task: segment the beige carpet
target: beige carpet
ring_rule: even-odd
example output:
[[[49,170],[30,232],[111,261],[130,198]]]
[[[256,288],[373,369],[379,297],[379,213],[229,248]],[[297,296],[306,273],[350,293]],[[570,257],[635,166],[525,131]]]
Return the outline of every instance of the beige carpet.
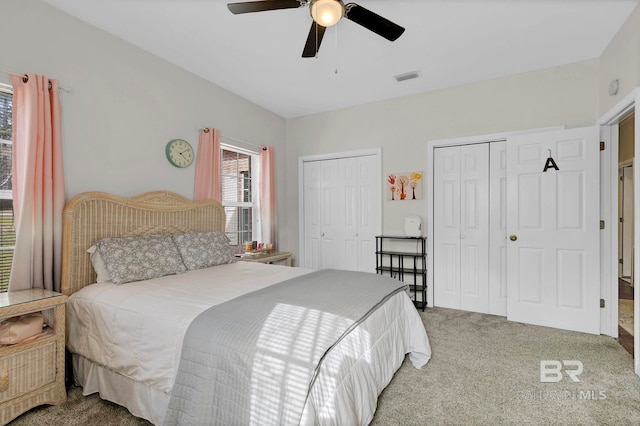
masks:
[[[625,330],[632,335],[634,335],[634,300],[619,299],[619,325]]]
[[[640,425],[640,378],[633,374],[633,358],[612,338],[508,322],[504,318],[440,308],[430,308],[421,315],[431,340],[434,357],[422,370],[416,370],[406,361],[381,396],[372,425],[569,425]],[[61,406],[35,409],[14,421],[11,425],[137,425],[146,423],[129,415],[127,411],[94,396],[82,398],[78,388],[71,388],[68,403]],[[565,377],[559,383],[540,383],[540,360],[577,360],[583,363],[584,369],[577,384]]]

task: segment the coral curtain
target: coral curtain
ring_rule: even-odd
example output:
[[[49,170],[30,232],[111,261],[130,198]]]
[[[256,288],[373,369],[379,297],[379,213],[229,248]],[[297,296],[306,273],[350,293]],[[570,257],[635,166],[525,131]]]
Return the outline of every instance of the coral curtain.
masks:
[[[221,177],[220,168],[221,166],[220,133],[219,129],[211,128],[205,128],[200,134],[196,163],[194,197],[194,201],[199,201],[211,199],[221,202]]]
[[[277,223],[276,208],[275,176],[274,159],[274,152],[273,147],[263,147],[260,153],[260,170],[259,193],[261,232],[262,241],[268,243],[272,243],[274,248],[277,246],[277,231],[276,227]]]
[[[59,96],[59,81],[28,73],[25,77],[11,76],[11,81],[13,88],[13,105],[12,128],[13,136],[12,165],[12,190],[16,241],[9,284],[9,291],[32,288],[42,288],[50,290],[60,291],[61,272],[62,214],[65,202],[61,131],[61,108]]]

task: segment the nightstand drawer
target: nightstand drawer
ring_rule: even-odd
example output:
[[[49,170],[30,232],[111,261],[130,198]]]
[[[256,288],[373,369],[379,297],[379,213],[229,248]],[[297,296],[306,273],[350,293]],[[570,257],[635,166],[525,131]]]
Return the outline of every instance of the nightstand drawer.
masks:
[[[56,338],[52,335],[36,339],[39,343],[26,342],[0,348],[0,399],[0,403],[19,397],[56,380]]]

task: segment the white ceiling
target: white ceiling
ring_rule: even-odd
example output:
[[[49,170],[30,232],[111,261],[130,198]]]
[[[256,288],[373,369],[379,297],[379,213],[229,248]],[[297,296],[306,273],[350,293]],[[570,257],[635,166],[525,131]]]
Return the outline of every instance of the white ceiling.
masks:
[[[311,23],[308,7],[237,15],[230,14],[223,0],[43,0],[56,7],[235,93],[285,118],[289,118],[434,90],[599,57],[639,0],[355,0],[358,4],[406,28],[405,33],[395,42],[391,42],[346,19],[326,31],[318,58],[302,58],[301,54]],[[421,78],[397,83],[393,76],[419,70]]]

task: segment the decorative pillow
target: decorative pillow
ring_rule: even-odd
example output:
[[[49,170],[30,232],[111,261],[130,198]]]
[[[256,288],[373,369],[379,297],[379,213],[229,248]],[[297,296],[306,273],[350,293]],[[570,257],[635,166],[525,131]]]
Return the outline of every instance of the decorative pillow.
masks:
[[[111,277],[102,257],[99,250],[97,250],[97,246],[93,244],[87,251],[90,255],[91,262],[95,272],[96,272],[97,276],[96,283],[111,282]]]
[[[169,235],[152,235],[131,237],[109,238],[98,241],[96,245],[105,263],[113,283],[118,284],[154,278],[185,272],[185,266],[175,244]]]
[[[232,263],[236,261],[234,254],[230,246],[227,236],[222,232],[196,232],[192,233],[178,234],[171,235],[179,251],[185,266],[189,270],[194,270],[224,264]]]
[[[33,338],[42,333],[44,320],[43,316],[41,312],[37,312],[15,317],[9,318],[0,322],[0,345],[6,345],[15,344],[28,339]]]

